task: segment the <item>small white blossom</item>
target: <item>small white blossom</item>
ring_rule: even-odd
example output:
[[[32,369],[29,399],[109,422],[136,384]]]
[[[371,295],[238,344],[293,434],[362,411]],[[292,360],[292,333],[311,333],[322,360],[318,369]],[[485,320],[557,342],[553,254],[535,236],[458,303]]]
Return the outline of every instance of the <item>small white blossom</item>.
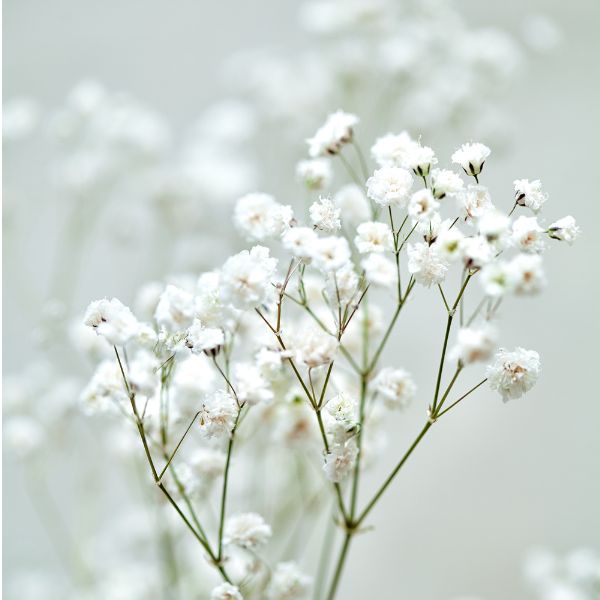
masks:
[[[325,232],[332,233],[338,231],[341,227],[340,214],[340,210],[331,199],[324,197],[320,197],[318,201],[314,202],[309,209],[309,213],[311,221],[316,228]]]
[[[219,390],[208,395],[203,399],[199,419],[200,431],[207,438],[230,436],[238,412],[238,408],[234,399],[229,393],[223,390]]]
[[[243,600],[243,597],[239,590],[237,586],[224,582],[219,585],[213,589],[211,593],[210,600]]]
[[[542,185],[540,180],[529,181],[528,179],[522,179],[513,181],[515,193],[515,200],[518,205],[528,207],[535,213],[539,212],[542,206],[548,200],[548,195],[542,191]]]
[[[334,304],[338,304],[343,306],[349,303],[356,295],[359,280],[352,263],[348,263],[340,269],[336,271],[327,273],[327,292],[330,299]]]
[[[311,368],[313,368],[331,363],[334,358],[340,343],[332,336],[319,329],[313,328],[302,333],[297,342],[296,347],[301,361]]]
[[[477,268],[481,268],[492,261],[494,257],[494,248],[488,242],[485,237],[480,235],[476,236],[463,238],[460,244],[460,250],[466,267],[472,269]]]
[[[407,132],[405,130],[399,134],[388,134],[377,139],[371,150],[371,154],[373,158],[380,167],[400,167],[405,165],[408,152],[415,143]]]
[[[542,252],[545,247],[545,232],[543,228],[539,226],[536,217],[530,217],[520,216],[514,222],[512,226],[511,239],[512,244],[519,250],[523,252],[538,253]]]
[[[314,230],[308,227],[292,227],[286,231],[282,237],[282,243],[283,247],[294,255],[299,258],[309,258],[314,249],[315,244],[317,243],[318,237]]]
[[[186,345],[194,354],[199,354],[205,351],[215,350],[224,344],[224,337],[223,330],[216,328],[205,327],[199,319],[195,319],[191,326],[188,328],[186,336]]]
[[[309,155],[313,158],[326,155],[335,155],[340,151],[343,145],[352,141],[353,135],[353,129],[359,121],[358,116],[340,111],[338,111],[329,115],[324,125],[318,129],[314,137],[307,140],[309,147]]]
[[[229,258],[225,263],[221,272],[221,296],[225,302],[229,302],[238,309],[246,309],[258,307],[265,302],[271,290],[271,281],[274,275],[277,264],[277,259],[270,257],[269,249],[261,246],[255,246],[249,251],[245,250]]]
[[[489,243],[494,245],[498,250],[502,248],[508,231],[510,226],[510,219],[505,214],[495,210],[490,210],[482,215],[476,224],[479,232]]]
[[[408,170],[398,167],[382,167],[374,172],[374,174],[367,181],[367,196],[381,206],[392,206],[405,205],[408,199],[408,195],[413,184],[413,178]]]
[[[468,175],[476,176],[480,174],[485,162],[492,152],[488,147],[480,143],[465,143],[453,153],[451,158],[452,162],[461,166]]]
[[[196,449],[190,457],[189,462],[194,474],[200,478],[203,484],[209,484],[216,479],[223,475],[226,462],[226,454],[220,450],[208,447],[203,447]]]
[[[459,360],[464,364],[469,364],[488,360],[493,353],[496,347],[497,333],[495,329],[489,325],[485,324],[483,326],[477,327],[463,327],[458,332],[455,346],[451,349],[448,356],[452,360]]]
[[[518,347],[512,352],[502,349],[497,352],[494,363],[487,367],[486,374],[490,387],[501,394],[504,402],[521,397],[533,387],[538,378],[540,370],[540,361],[539,354],[534,351]]]
[[[456,260],[462,256],[462,243],[465,236],[456,226],[450,228],[442,229],[437,236],[434,245],[437,251],[444,260],[451,261]]]
[[[327,401],[326,408],[327,412],[338,421],[352,421],[356,419],[357,407],[357,403],[356,399],[343,392],[342,392]]]
[[[130,387],[133,392],[148,397],[152,397],[157,391],[160,381],[159,367],[160,363],[151,352],[141,351],[136,354],[129,367],[127,375]]]
[[[443,282],[446,276],[448,269],[448,265],[446,261],[435,244],[431,246],[424,243],[419,243],[415,244],[409,244],[407,249],[408,259],[408,270],[414,277],[417,282],[428,287],[434,284],[438,284]]]
[[[397,276],[396,267],[393,261],[378,253],[374,253],[367,256],[361,263],[361,265],[365,272],[365,276],[368,282],[372,284],[384,287],[391,287],[396,281]]]
[[[548,233],[551,238],[567,242],[571,246],[580,233],[580,229],[577,225],[575,219],[571,216],[566,216],[551,224],[548,229]]]
[[[356,246],[359,253],[363,254],[365,253],[382,252],[393,249],[393,239],[392,232],[388,224],[380,222],[367,222],[360,224],[357,228],[357,234],[354,240]]]
[[[453,171],[445,169],[434,169],[431,171],[432,191],[435,198],[441,199],[447,196],[454,196],[464,188],[464,183],[461,177]]]
[[[233,515],[226,520],[224,531],[224,543],[250,550],[254,550],[266,544],[272,534],[271,527],[264,521],[263,517],[256,513],[245,513],[241,514]]]
[[[191,293],[173,285],[168,285],[161,295],[155,311],[155,319],[159,327],[169,333],[172,333],[186,329],[191,325],[194,315],[194,299]]]
[[[267,593],[268,600],[300,600],[306,597],[311,585],[312,579],[302,573],[294,562],[283,562],[277,564],[272,575]]]
[[[461,212],[461,216],[466,220],[471,221],[479,219],[487,212],[494,208],[488,189],[484,186],[480,185],[469,185],[467,188],[457,195],[457,199],[458,207]]]
[[[347,240],[343,237],[329,236],[330,237],[318,238],[312,249],[311,258],[313,259],[315,267],[323,271],[329,272],[339,270],[350,261],[351,253]]]
[[[418,177],[426,177],[430,172],[431,166],[437,164],[438,161],[432,148],[426,146],[422,146],[419,142],[415,142],[410,145],[404,159],[404,166],[412,170]]]
[[[344,216],[344,222],[351,225],[355,225],[368,219],[370,214],[370,208],[368,200],[362,189],[355,184],[347,184],[341,188],[334,196],[334,202]]]
[[[436,212],[440,205],[433,196],[430,190],[424,188],[414,193],[411,197],[408,203],[408,215],[412,218],[413,222],[418,221],[420,222],[429,221]]]
[[[268,403],[272,401],[273,397],[273,393],[258,367],[249,363],[237,363],[234,367],[234,371],[235,387],[240,403],[246,403],[253,405],[260,403]]]
[[[416,393],[416,386],[409,373],[402,369],[398,369],[387,367],[380,370],[373,382],[373,386],[377,392],[382,398],[386,406],[391,409],[402,409],[407,407],[413,399]]]
[[[139,323],[128,307],[122,304],[118,299],[114,298],[110,300],[105,298],[93,302],[88,306],[84,319],[84,324],[93,328],[97,334],[102,336],[108,340],[111,344],[118,346],[123,346],[138,334],[139,330]]]
[[[315,158],[317,159],[303,160],[296,165],[296,174],[299,180],[310,190],[319,190],[326,189],[331,183],[333,176],[333,172],[330,161],[325,158]]]
[[[533,295],[539,293],[545,285],[546,281],[542,266],[542,260],[541,256],[534,254],[519,254],[510,261],[507,266],[507,270],[511,288],[514,293],[518,295]]]
[[[279,236],[289,227],[293,217],[292,207],[280,205],[273,196],[263,193],[252,193],[244,196],[238,200],[235,207],[233,219],[236,226],[250,241],[260,241]]]
[[[494,298],[498,298],[512,291],[513,285],[507,262],[501,261],[497,262],[493,262],[483,267],[478,276],[478,278],[486,296]]]
[[[326,454],[323,469],[328,480],[335,482],[341,482],[349,476],[355,464],[358,453],[358,449],[354,439],[351,439],[344,444],[337,444],[330,447],[330,452]]]
[[[104,360],[97,367],[91,379],[81,394],[81,399],[84,404],[84,410],[89,413],[104,412],[111,408],[112,403],[120,404],[127,401],[128,397],[121,372],[116,360]]]

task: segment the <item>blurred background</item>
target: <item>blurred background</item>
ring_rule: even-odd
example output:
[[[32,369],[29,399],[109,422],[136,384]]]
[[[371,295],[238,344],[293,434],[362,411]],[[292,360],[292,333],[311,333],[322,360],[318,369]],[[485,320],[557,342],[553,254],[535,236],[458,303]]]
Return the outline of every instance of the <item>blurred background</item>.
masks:
[[[26,370],[40,349],[66,372],[74,359],[52,341],[57,329],[68,325],[67,316],[82,313],[90,299],[114,295],[129,304],[142,283],[183,269],[197,272],[218,262],[243,243],[232,234],[227,215],[237,195],[266,185],[283,203],[294,202],[293,165],[305,153],[303,142],[329,111],[350,106],[320,106],[288,129],[292,142],[274,126],[253,147],[252,129],[243,106],[231,105],[228,114],[242,143],[220,139],[218,149],[200,144],[219,117],[218,110],[206,112],[218,99],[238,97],[240,71],[257,50],[269,50],[276,59],[316,50],[313,38],[300,27],[296,2],[165,2],[62,0],[7,0],[4,4],[4,376],[24,373],[39,414],[46,415],[47,367]],[[375,123],[379,115],[364,108],[359,139],[366,149],[377,135],[406,128],[435,148],[445,164],[453,147],[480,134],[495,152],[486,167],[486,185],[510,207],[513,178],[541,179],[550,196],[546,212],[556,218],[572,213],[584,230],[574,248],[554,247],[545,263],[550,287],[542,297],[503,306],[502,343],[538,349],[543,359],[543,376],[528,397],[505,405],[486,388],[443,423],[419,449],[371,519],[375,532],[356,539],[339,598],[396,597],[438,600],[465,597],[499,600],[535,598],[523,574],[524,558],[533,547],[546,547],[561,554],[579,546],[600,550],[600,405],[596,379],[600,325],[598,314],[598,236],[600,173],[595,164],[599,126],[600,3],[590,0],[507,0],[499,4],[465,0],[450,5],[470,27],[502,28],[517,41],[519,61],[498,88],[488,88],[485,101],[499,114],[475,122],[463,114],[458,125],[451,116],[435,126],[395,117]],[[68,126],[60,112],[71,89],[82,80],[98,80],[108,91],[129,93],[140,123],[136,157],[127,156],[126,177],[116,171],[91,190],[84,174],[96,167],[92,159],[75,164],[55,157],[68,155],[60,141]],[[11,447],[4,451],[4,584],[33,571],[60,571],[59,560],[35,509],[35,490]],[[69,431],[66,462],[44,466],[44,478],[64,519],[79,528],[70,496],[77,460],[94,460],[96,430]],[[404,362],[420,382],[429,377],[422,356],[437,357],[441,325],[424,317],[434,304],[427,299],[413,307],[415,317],[400,325],[415,344],[401,350]],[[390,432],[390,447],[366,480],[374,485],[381,480],[422,423],[423,407],[413,406]],[[195,180],[205,185],[200,194],[191,191],[194,204],[190,214],[186,195],[177,189],[178,211],[171,211],[167,151],[185,166],[195,156]],[[89,488],[109,507],[121,502],[118,482],[108,493],[96,476]],[[74,199],[85,192],[99,198],[73,217]],[[157,184],[147,165],[166,162]],[[77,381],[69,389],[53,390],[53,396],[76,395]],[[320,85],[298,69],[296,78],[308,85]],[[137,210],[151,194],[153,214]],[[284,85],[272,63],[272,86]],[[386,80],[372,81],[374,97]],[[281,157],[278,144],[287,144],[289,157]],[[142,182],[129,190],[133,172]],[[10,391],[24,386],[10,379]],[[97,209],[110,196],[111,206]],[[68,298],[55,299],[68,288]],[[238,154],[260,160],[246,162]]]

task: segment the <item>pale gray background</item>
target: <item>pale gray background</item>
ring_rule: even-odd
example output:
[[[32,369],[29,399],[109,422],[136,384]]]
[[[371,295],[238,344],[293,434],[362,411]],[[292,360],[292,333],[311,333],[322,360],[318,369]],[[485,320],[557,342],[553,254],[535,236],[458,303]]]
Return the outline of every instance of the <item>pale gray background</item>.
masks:
[[[551,195],[548,215],[575,214],[584,231],[575,248],[554,247],[546,263],[551,289],[541,298],[504,307],[503,343],[540,349],[545,372],[534,392],[524,399],[504,406],[490,391],[482,392],[436,430],[418,452],[370,522],[378,528],[376,534],[357,538],[347,569],[341,599],[373,597],[404,598],[441,600],[468,593],[493,600],[527,598],[520,572],[523,555],[531,545],[547,545],[560,551],[584,544],[600,549],[600,402],[597,390],[599,322],[598,315],[599,200],[598,135],[600,130],[598,78],[600,3],[590,0],[506,0],[502,3],[467,0],[458,4],[473,23],[488,23],[516,29],[526,13],[544,12],[556,20],[564,32],[564,45],[549,57],[534,60],[526,76],[514,88],[505,102],[518,136],[511,155],[496,163],[489,162],[487,183],[504,187],[516,177],[541,178]],[[300,43],[293,2],[202,2],[198,0],[157,1],[7,0],[4,7],[4,96],[30,92],[51,106],[59,103],[74,81],[93,75],[115,89],[127,89],[162,111],[176,124],[183,124],[197,114],[199,108],[215,97],[221,59],[244,47]],[[18,255],[5,255],[4,369],[15,369],[26,356],[30,318],[11,295],[16,278],[23,277],[35,283],[44,273],[46,243],[53,238],[52,220],[40,222],[40,214],[31,212],[32,235]],[[5,520],[9,536],[26,536],[36,524],[25,522],[31,515],[9,472],[5,476]],[[78,297],[82,305],[91,297],[130,289],[125,278],[106,267]],[[423,414],[414,407],[394,435],[389,463],[416,431]],[[442,335],[441,322],[413,322],[405,326],[410,334]],[[427,373],[416,356],[405,360],[422,379]],[[10,540],[5,538],[5,560],[11,561]],[[384,464],[374,478],[384,475]]]

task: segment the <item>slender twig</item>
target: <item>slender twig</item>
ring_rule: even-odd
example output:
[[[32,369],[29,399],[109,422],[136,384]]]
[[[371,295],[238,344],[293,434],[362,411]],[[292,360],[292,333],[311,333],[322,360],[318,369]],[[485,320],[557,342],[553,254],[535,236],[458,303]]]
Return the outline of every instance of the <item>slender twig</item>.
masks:
[[[199,415],[201,411],[197,411],[194,415],[184,433],[181,437],[175,448],[172,453],[169,457],[165,465],[159,474],[158,481],[160,481],[174,458],[182,443],[196,420]]]
[[[473,387],[467,392],[455,401],[442,411],[437,413],[436,418],[439,418],[449,411],[482,385],[487,381],[487,377]]]

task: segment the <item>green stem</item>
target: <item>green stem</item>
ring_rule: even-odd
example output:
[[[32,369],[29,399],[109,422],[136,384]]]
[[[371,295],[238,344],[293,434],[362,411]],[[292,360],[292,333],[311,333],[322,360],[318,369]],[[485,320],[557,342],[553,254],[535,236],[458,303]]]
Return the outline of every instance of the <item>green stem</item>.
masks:
[[[333,600],[335,597],[347,555],[352,536],[352,532],[347,532],[345,535],[341,550],[338,559],[333,577],[329,591],[327,595],[327,600]]]

